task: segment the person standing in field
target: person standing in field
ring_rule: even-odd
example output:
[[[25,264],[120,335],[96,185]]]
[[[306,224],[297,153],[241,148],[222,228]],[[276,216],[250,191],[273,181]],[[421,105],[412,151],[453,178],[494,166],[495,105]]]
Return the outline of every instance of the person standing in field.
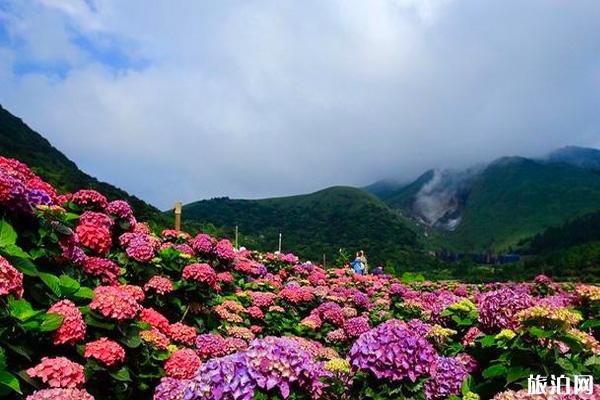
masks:
[[[364,264],[363,264],[361,259],[360,252],[356,252],[356,257],[352,263],[352,268],[354,272],[355,273],[360,275],[364,274]]]
[[[365,276],[368,272],[368,266],[367,259],[365,255],[363,250],[360,250],[358,254],[360,262],[361,262],[362,266],[362,274],[365,274]]]

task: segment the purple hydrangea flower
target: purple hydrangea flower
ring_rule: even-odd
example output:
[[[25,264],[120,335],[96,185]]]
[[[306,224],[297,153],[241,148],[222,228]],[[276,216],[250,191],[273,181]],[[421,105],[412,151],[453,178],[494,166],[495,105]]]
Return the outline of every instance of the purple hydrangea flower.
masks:
[[[353,368],[372,372],[379,379],[386,378],[396,382],[407,378],[414,382],[421,376],[429,374],[431,366],[437,357],[437,353],[431,344],[424,338],[414,332],[401,321],[397,320],[389,320],[359,337],[351,348],[349,355]]]
[[[461,391],[462,384],[468,373],[463,363],[458,359],[450,357],[439,357],[433,365],[431,369],[431,378],[425,382],[425,392],[427,399],[432,400],[445,399],[453,395],[458,395]]]
[[[485,330],[490,331],[505,329],[515,329],[518,325],[516,314],[520,311],[534,305],[534,300],[532,296],[524,292],[505,288],[495,290],[481,294],[478,299],[479,321]]]

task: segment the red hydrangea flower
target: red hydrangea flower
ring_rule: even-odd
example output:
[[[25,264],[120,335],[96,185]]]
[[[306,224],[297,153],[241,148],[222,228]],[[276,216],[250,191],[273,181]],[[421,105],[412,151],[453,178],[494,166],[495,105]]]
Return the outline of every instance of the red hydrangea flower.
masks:
[[[103,337],[95,341],[85,344],[84,357],[88,359],[91,358],[100,362],[106,366],[111,367],[117,364],[122,363],[125,359],[125,349],[117,343],[105,337]]]
[[[23,274],[12,266],[4,257],[0,256],[0,295],[4,296],[9,294],[13,294],[16,298],[21,298],[23,294]]]
[[[152,308],[143,308],[140,315],[140,320],[149,324],[154,328],[158,329],[161,332],[166,335],[168,335],[170,331],[170,324],[167,318],[157,311]]]
[[[105,254],[110,250],[112,243],[110,231],[106,227],[94,225],[81,224],[77,226],[76,231],[80,243],[84,246],[99,254]]]
[[[63,318],[61,325],[57,330],[53,332],[53,342],[55,345],[68,344],[74,344],[84,340],[86,333],[86,325],[83,319],[82,313],[79,310],[70,300],[61,300],[50,307],[48,311],[50,313],[55,313],[61,315]]]
[[[29,376],[33,378],[40,378],[42,382],[47,383],[50,387],[67,388],[74,388],[82,385],[85,381],[83,366],[64,357],[57,357],[53,358],[43,357],[40,363],[34,367],[30,368],[26,371]]]
[[[99,286],[94,291],[94,297],[90,305],[90,309],[98,312],[105,317],[114,319],[121,321],[135,318],[141,308],[131,291],[124,286]]]
[[[170,377],[180,379],[192,379],[201,365],[201,361],[197,354],[192,349],[182,349],[174,352],[165,363],[164,368],[167,376]]]
[[[187,345],[193,345],[196,339],[197,333],[195,328],[187,325],[180,322],[176,322],[178,323],[171,324],[169,328],[169,333],[168,335],[173,341]]]
[[[76,192],[72,195],[71,201],[76,204],[80,206],[89,207],[101,210],[103,210],[108,204],[107,198],[104,195],[94,190],[83,189]]]
[[[113,261],[105,258],[97,257],[86,257],[81,264],[84,272],[92,276],[102,277],[102,282],[111,285],[116,284],[121,271],[119,265]]]
[[[216,273],[212,267],[208,264],[204,263],[197,263],[195,264],[191,264],[184,267],[182,275],[183,279],[188,280],[192,280],[197,282],[204,283],[208,285],[214,289],[218,289],[218,278]]]
[[[153,289],[157,294],[162,295],[167,294],[173,291],[174,289],[173,285],[170,279],[168,278],[156,275],[151,278],[144,286],[144,290],[147,292]]]
[[[278,297],[289,302],[293,304],[297,304],[312,301],[314,297],[310,288],[306,287],[294,286],[287,286],[279,292]]]

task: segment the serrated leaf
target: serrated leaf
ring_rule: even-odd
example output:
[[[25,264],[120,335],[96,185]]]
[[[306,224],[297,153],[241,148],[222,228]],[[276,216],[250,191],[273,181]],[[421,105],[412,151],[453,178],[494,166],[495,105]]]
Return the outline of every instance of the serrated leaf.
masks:
[[[487,379],[496,377],[501,376],[505,374],[507,370],[505,366],[500,364],[496,364],[489,367],[485,369],[482,373],[483,377]]]
[[[54,313],[46,313],[42,318],[42,322],[39,329],[43,332],[49,332],[54,331],[59,328],[62,324],[64,318],[62,315]]]
[[[131,381],[129,370],[128,371],[127,367],[123,367],[116,372],[112,372],[111,371],[110,376],[119,381],[126,382]]]
[[[1,250],[4,255],[12,257],[24,258],[26,259],[30,258],[30,255],[23,250],[18,246],[15,244],[8,244],[4,246],[1,246]]]
[[[9,298],[8,305],[9,305],[10,315],[20,321],[25,321],[41,313],[41,311],[35,311],[32,306],[27,300],[23,299],[17,300],[13,298]]]
[[[62,293],[66,296],[68,296],[77,292],[80,288],[80,283],[76,280],[67,275],[64,275],[64,274],[59,277],[61,289]]]
[[[13,266],[25,275],[33,277],[38,276],[39,273],[35,265],[29,259],[25,258],[15,258],[11,259]]]
[[[42,281],[48,286],[55,295],[59,297],[62,296],[61,285],[60,279],[56,276],[52,274],[48,273],[42,273],[39,273],[39,276]]]
[[[14,375],[5,370],[0,370],[0,384],[1,384],[10,388],[14,391],[20,394],[22,394],[19,381],[18,380]]]
[[[15,245],[17,238],[17,234],[13,227],[4,219],[0,221],[0,247],[5,247],[9,245]]]
[[[77,291],[73,293],[73,296],[84,299],[93,299],[94,295],[94,293],[92,289],[87,287],[80,287]]]

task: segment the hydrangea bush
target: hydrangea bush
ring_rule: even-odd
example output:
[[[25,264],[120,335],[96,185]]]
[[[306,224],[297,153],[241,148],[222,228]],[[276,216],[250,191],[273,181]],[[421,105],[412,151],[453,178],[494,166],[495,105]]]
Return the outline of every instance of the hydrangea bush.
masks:
[[[338,399],[527,399],[524,389],[529,375],[600,375],[600,286],[555,282],[543,275],[528,283],[501,283],[469,285],[452,282],[416,282],[405,284],[391,276],[360,276],[342,268],[325,269],[292,255],[236,249],[228,239],[167,229],[160,232],[137,218],[128,203],[85,188],[74,193],[60,193],[18,160],[0,158],[0,397],[34,400],[149,399],[163,400]]]

